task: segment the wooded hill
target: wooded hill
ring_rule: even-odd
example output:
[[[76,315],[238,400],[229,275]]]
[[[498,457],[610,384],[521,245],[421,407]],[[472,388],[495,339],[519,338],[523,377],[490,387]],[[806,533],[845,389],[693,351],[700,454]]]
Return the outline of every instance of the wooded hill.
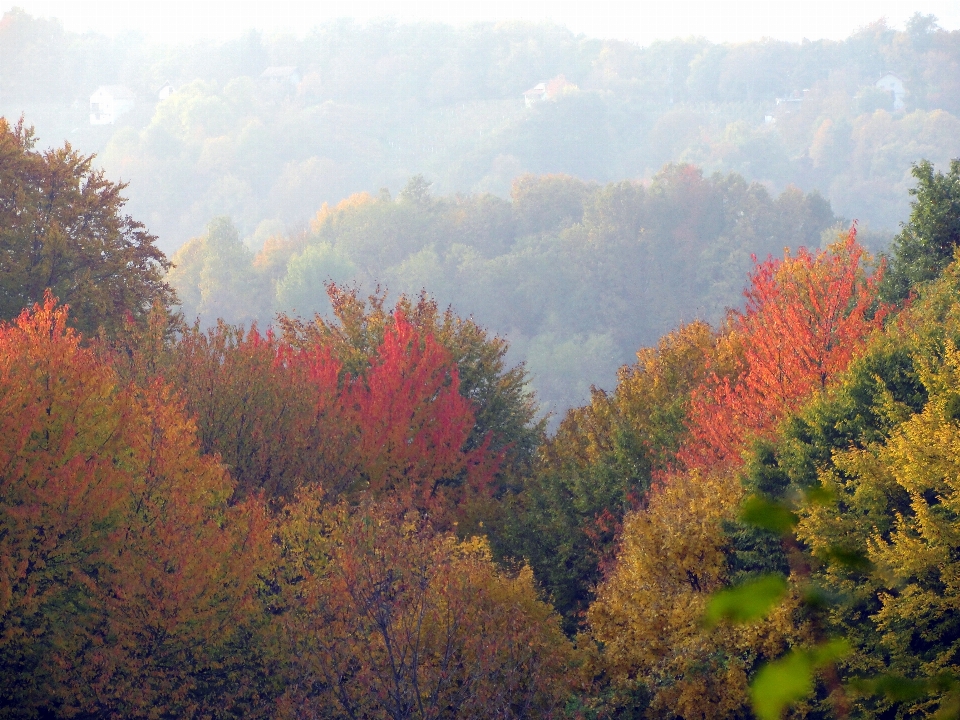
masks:
[[[207,330],[178,321],[153,238],[125,214],[112,186],[70,149],[38,153],[27,129],[1,123],[0,250],[4,301],[27,304],[0,327],[0,715],[6,717],[536,718],[953,717],[960,705],[956,623],[960,456],[960,160],[941,173],[927,163],[914,167],[914,206],[886,264],[867,254],[852,227],[824,248],[802,248],[753,266],[742,306],[715,326],[696,321],[677,327],[620,371],[616,388],[565,414],[558,433],[546,438],[522,370],[504,364],[505,342],[424,297],[391,303],[331,287],[331,319],[282,317],[272,332],[221,324]],[[108,266],[100,260],[123,252],[138,260]]]
[[[271,238],[258,254],[251,253],[227,218],[215,220],[204,235],[187,243],[174,256],[169,281],[178,292],[185,318],[209,328],[220,317],[229,322],[270,324],[277,312],[306,317],[330,312],[325,285],[331,281],[368,292],[381,285],[392,301],[404,293],[412,297],[425,290],[443,306],[448,305],[510,341],[512,363],[525,362],[542,409],[559,413],[588,399],[590,384],[612,385],[617,367],[630,361],[639,346],[651,344],[680,320],[721,320],[727,307],[740,305],[740,287],[752,263],[750,255],[782,254],[784,247],[816,246],[832,240],[839,226],[826,200],[791,187],[778,197],[736,175],[705,178],[696,167],[667,166],[651,183],[621,182],[601,186],[566,176],[524,176],[515,181],[510,202],[491,195],[433,197],[424,178],[413,178],[398,196],[359,194],[319,211],[307,232]]]
[[[160,237],[159,246],[170,254],[216,217],[227,215],[256,251],[271,234],[305,226],[325,201],[332,205],[353,193],[387,188],[396,195],[412,175],[424,174],[439,195],[490,193],[506,198],[516,176],[562,173],[602,183],[653,177],[668,162],[682,162],[764,183],[775,196],[791,184],[821,193],[840,215],[892,234],[909,213],[910,166],[924,157],[940,165],[960,154],[960,31],[943,31],[932,16],[916,15],[900,30],[879,19],[842,41],[814,40],[795,43],[766,40],[737,44],[713,44],[701,38],[679,38],[646,46],[579,36],[557,25],[492,24],[455,28],[442,25],[334,22],[305,30],[299,37],[250,34],[225,43],[155,44],[131,35],[112,37],[66,32],[58,23],[11,9],[0,21],[0,115],[15,119],[24,113],[45,143],[58,144],[64,137],[84,153],[97,153],[112,180],[132,181],[130,209]],[[123,85],[136,95],[136,106],[113,125],[90,125],[90,98],[99,86]],[[549,100],[526,107],[522,93],[561,74],[573,87]],[[903,108],[876,83],[884,73],[894,73],[904,83]],[[261,76],[268,67],[296,68],[296,74],[272,80]],[[157,91],[169,84],[175,92],[160,102]]]

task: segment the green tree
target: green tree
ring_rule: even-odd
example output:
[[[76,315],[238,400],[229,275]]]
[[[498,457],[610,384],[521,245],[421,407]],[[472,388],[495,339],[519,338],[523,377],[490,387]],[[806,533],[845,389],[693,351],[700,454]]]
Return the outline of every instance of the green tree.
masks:
[[[126,185],[110,183],[102,172],[92,168],[93,156],[82,156],[68,145],[43,152],[35,151],[34,129],[25,127],[22,120],[15,127],[0,117],[0,318],[8,320],[16,317],[23,308],[42,300],[48,287],[62,302],[70,306],[70,324],[89,336],[103,330],[108,336],[116,333],[128,319],[142,320],[156,302],[168,307],[176,301],[175,293],[162,277],[171,264],[155,244],[156,238],[141,224],[122,212],[125,201],[121,194]]]
[[[933,163],[925,159],[913,166],[912,173],[918,185],[909,191],[914,197],[910,219],[902,228],[893,243],[893,255],[882,289],[883,300],[898,301],[906,298],[915,284],[937,278],[952,260],[955,246],[960,245],[960,158],[951,161],[948,173],[935,172]]]
[[[199,317],[203,325],[214,325],[219,318],[229,322],[248,322],[256,318],[262,309],[268,312],[272,298],[257,281],[261,279],[254,273],[252,252],[243,244],[235,227],[229,217],[218,217],[210,222],[204,235],[188,242],[178,250],[173,259],[174,268],[170,274],[170,281],[181,297],[183,314],[190,322]],[[261,307],[265,301],[268,307]]]
[[[278,308],[284,311],[306,316],[315,313],[322,313],[330,308],[325,285],[329,282],[344,283],[352,279],[358,273],[355,264],[347,257],[327,242],[308,246],[302,253],[292,256],[288,262],[286,275],[277,283],[276,294]]]

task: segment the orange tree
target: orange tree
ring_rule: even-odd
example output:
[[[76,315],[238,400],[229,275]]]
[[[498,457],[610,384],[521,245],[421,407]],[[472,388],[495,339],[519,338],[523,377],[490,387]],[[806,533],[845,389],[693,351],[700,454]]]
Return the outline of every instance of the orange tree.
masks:
[[[22,313],[14,324],[0,326],[0,662],[0,706],[17,709],[15,716],[77,715],[116,717],[180,716],[222,710],[255,712],[265,676],[255,640],[264,622],[256,601],[257,578],[267,564],[270,552],[268,519],[256,501],[227,508],[233,484],[215,459],[200,455],[194,427],[168,387],[157,381],[140,386],[122,381],[103,354],[82,346],[80,336],[67,327],[67,312],[48,295],[43,305]]]

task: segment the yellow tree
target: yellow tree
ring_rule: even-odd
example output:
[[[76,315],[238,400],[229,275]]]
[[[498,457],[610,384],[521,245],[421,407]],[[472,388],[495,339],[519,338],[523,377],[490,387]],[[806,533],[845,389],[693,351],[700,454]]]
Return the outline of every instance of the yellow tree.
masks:
[[[802,508],[798,534],[821,564],[821,580],[847,600],[832,611],[834,621],[850,640],[856,652],[846,663],[849,672],[864,674],[889,673],[921,683],[944,675],[960,677],[960,624],[956,611],[960,598],[960,463],[960,352],[952,339],[939,351],[918,344],[911,348],[929,399],[921,412],[912,414],[891,401],[886,412],[900,421],[885,441],[834,454],[833,464],[819,476],[832,501]],[[947,701],[948,695],[942,690],[919,694],[899,712],[929,713]],[[891,701],[873,698],[864,706],[877,713],[888,708]]]
[[[305,488],[286,510],[280,532],[282,552],[281,573],[289,609],[283,616],[291,662],[287,693],[281,706],[283,716],[299,718],[359,717],[393,719],[550,717],[573,689],[567,668],[573,652],[551,607],[539,599],[529,568],[512,575],[496,567],[484,540],[459,541],[451,535],[436,533],[415,513],[396,503],[364,503],[352,512],[343,507],[323,511],[315,489]]]

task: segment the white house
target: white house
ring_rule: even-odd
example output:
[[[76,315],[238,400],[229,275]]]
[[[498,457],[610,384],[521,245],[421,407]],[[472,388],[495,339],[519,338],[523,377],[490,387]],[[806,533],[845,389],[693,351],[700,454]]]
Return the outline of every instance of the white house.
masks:
[[[886,73],[875,83],[877,87],[889,93],[893,96],[893,109],[896,111],[902,109],[905,105],[905,88],[902,79],[892,73]]]
[[[135,97],[132,91],[121,85],[100,86],[90,97],[90,125],[103,125],[114,124],[118,118],[132,109],[135,103]]]
[[[545,99],[546,89],[546,83],[542,82],[523,93],[526,107],[530,107],[535,103]]]
[[[272,66],[267,68],[261,73],[260,78],[267,80],[273,83],[282,84],[288,83],[295,86],[300,84],[301,78],[298,68],[295,66]]]
[[[159,90],[157,94],[158,100],[162,101],[166,99],[173,94],[174,90],[173,86],[166,82]]]
[[[526,107],[530,107],[539,101],[553,99],[559,97],[564,91],[577,89],[577,86],[567,80],[562,73],[548,81],[539,83],[532,88],[523,93]]]

